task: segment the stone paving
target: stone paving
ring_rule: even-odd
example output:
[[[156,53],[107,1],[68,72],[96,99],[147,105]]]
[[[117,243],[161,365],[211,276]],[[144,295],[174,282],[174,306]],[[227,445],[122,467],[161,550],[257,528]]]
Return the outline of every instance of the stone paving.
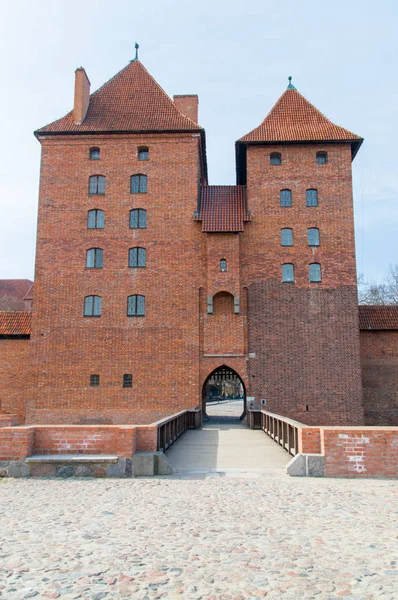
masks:
[[[123,480],[67,479],[0,479],[0,598],[8,600],[31,598],[92,599],[133,598],[139,600],[165,599],[210,600],[278,599],[363,600],[398,600],[398,482],[369,480],[294,479],[282,474],[251,474],[213,477],[209,474],[200,478],[179,477]]]

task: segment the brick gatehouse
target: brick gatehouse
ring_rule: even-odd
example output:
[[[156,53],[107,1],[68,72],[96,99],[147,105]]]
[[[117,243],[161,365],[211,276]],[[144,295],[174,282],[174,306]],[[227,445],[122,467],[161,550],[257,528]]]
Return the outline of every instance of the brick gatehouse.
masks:
[[[291,82],[261,124],[236,142],[236,186],[208,185],[205,130],[198,124],[198,96],[176,96],[171,100],[138,60],[134,60],[93,94],[84,68],[76,71],[74,108],[66,116],[34,132],[42,148],[36,263],[32,311],[0,314],[0,413],[16,415],[21,424],[148,424],[176,412],[201,405],[203,385],[215,369],[223,367],[237,375],[246,394],[273,412],[310,424],[327,425],[397,424],[398,309],[367,307],[358,311],[356,277],[351,163],[361,145],[362,138],[331,122],[299,93]]]

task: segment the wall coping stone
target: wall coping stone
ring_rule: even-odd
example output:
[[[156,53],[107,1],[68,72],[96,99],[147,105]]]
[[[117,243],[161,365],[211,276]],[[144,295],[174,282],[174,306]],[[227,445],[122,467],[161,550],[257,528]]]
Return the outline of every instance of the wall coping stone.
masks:
[[[102,462],[118,462],[119,458],[117,455],[111,454],[59,454],[55,455],[32,455],[26,458],[24,462],[31,463],[70,463],[84,463],[91,462],[95,463]]]

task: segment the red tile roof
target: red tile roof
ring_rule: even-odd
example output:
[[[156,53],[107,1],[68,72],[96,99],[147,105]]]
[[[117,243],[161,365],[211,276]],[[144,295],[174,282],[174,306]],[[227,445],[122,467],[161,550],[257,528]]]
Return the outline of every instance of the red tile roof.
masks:
[[[73,110],[65,116],[36,131],[35,134],[54,133],[114,132],[169,131],[199,131],[203,129],[183,114],[145,68],[140,61],[136,60],[131,62],[111,79],[90,96],[90,101],[87,113],[82,124],[74,124]]]
[[[26,279],[15,279],[13,280],[0,280],[0,310],[24,310],[25,306],[24,299],[34,283],[30,280]]]
[[[0,311],[0,336],[5,335],[9,336],[26,335],[30,335],[31,331],[31,312],[10,312]]]
[[[359,305],[359,322],[361,330],[398,330],[398,305]]]
[[[243,231],[244,227],[244,222],[252,220],[247,211],[246,186],[239,185],[237,186],[205,186],[201,187],[200,210],[199,214],[194,216],[196,221],[202,221],[202,232],[232,232]]]
[[[240,138],[239,142],[269,143],[278,142],[339,141],[355,142],[359,146],[362,142],[362,138],[342,127],[335,125],[292,86],[292,88],[285,91],[259,126],[246,135]]]

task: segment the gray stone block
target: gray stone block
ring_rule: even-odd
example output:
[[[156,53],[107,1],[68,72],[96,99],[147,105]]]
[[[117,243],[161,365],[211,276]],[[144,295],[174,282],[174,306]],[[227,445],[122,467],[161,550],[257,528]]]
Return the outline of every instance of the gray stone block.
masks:
[[[120,458],[118,463],[109,465],[106,470],[106,477],[132,477],[132,463],[131,459],[127,458]]]
[[[287,474],[291,476],[306,476],[306,459],[304,454],[298,454],[292,458],[292,460],[288,464],[286,468],[287,470]]]
[[[8,477],[8,471],[9,461],[0,461],[0,477]]]
[[[307,476],[314,477],[324,477],[325,473],[324,472],[324,455],[307,455]]]
[[[71,466],[58,466],[56,469],[56,476],[59,477],[65,478],[74,477],[75,473],[75,467]]]
[[[93,472],[89,465],[78,465],[75,470],[75,472],[74,476],[77,477],[93,477]]]
[[[162,452],[156,452],[155,455],[155,464],[154,473],[158,475],[171,475],[172,473],[172,468],[168,461],[167,456]]]
[[[9,465],[7,471],[9,477],[20,478],[30,477],[31,474],[29,465],[24,462],[20,461],[12,461]]]
[[[132,472],[133,476],[137,477],[142,476],[153,476],[155,473],[155,452],[138,452],[133,455],[132,460]]]
[[[30,463],[31,477],[55,477],[56,473],[56,464],[36,463]]]

